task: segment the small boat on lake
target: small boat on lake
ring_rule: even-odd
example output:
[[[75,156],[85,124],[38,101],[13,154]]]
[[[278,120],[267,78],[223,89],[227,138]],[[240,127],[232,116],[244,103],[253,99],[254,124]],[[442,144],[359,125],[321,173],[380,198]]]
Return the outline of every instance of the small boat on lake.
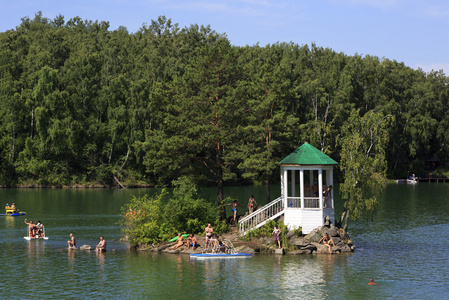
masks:
[[[20,216],[25,215],[25,212],[20,212],[15,206],[11,206],[7,205],[5,207],[5,213],[0,213],[0,216]]]
[[[27,236],[24,236],[24,239],[29,240],[27,241],[33,240],[37,240],[41,239],[46,240],[50,239],[46,236],[45,231],[45,227],[39,222],[33,228],[32,232],[31,229],[31,227],[27,227]],[[30,222],[32,223],[26,223],[27,218],[26,220],[25,218],[25,223],[31,226],[34,225],[31,220]]]
[[[243,253],[237,253],[231,241],[227,240],[223,240],[223,242],[219,241],[216,239],[210,239],[211,247],[206,249],[201,253],[196,253],[190,254],[190,259],[213,259],[236,258],[251,258],[253,254]]]

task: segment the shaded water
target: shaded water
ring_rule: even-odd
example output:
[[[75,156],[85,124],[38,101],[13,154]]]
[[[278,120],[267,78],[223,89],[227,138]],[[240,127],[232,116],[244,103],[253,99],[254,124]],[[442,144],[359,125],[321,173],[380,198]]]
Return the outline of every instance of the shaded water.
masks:
[[[27,233],[23,217],[0,217],[0,259],[2,263],[0,282],[2,289],[2,298],[14,299],[107,297],[112,298],[152,298],[156,299],[179,298],[214,298],[221,299],[231,297],[246,299],[262,298],[287,299],[430,299],[446,298],[449,289],[446,282],[449,271],[447,244],[449,232],[449,184],[427,184],[421,183],[415,186],[403,184],[392,184],[388,186],[385,196],[381,201],[378,214],[371,220],[350,223],[350,234],[356,245],[356,250],[353,254],[289,256],[256,255],[249,259],[200,261],[192,260],[186,255],[171,255],[146,252],[129,252],[126,245],[118,241],[121,236],[119,223],[121,206],[128,201],[132,195],[140,196],[147,192],[153,193],[159,190],[94,190],[0,189],[0,205],[14,202],[21,210],[26,211],[28,219],[41,220],[45,226],[49,240],[27,241],[22,238]],[[66,250],[70,232],[74,232],[78,246],[86,244],[94,246],[98,243],[100,234],[106,237],[109,249],[117,249],[103,254]],[[253,192],[259,204],[263,204],[264,187],[235,187],[226,189],[227,195],[241,200],[243,205]],[[213,200],[215,189],[204,189],[205,193]],[[378,286],[367,286],[368,278],[374,278]],[[276,186],[272,193],[274,198],[280,194]]]

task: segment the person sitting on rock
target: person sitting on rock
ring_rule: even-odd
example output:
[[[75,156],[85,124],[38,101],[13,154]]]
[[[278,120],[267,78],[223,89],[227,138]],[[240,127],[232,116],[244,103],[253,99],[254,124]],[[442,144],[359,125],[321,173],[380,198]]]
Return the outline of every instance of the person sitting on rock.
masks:
[[[184,238],[181,233],[178,233],[178,237],[176,241],[177,242],[174,246],[167,248],[170,250],[174,250],[184,245]]]
[[[67,241],[68,245],[68,249],[70,249],[75,248],[76,250],[76,240],[72,233],[70,233],[70,239],[71,240]]]
[[[194,251],[195,247],[198,247],[198,241],[196,237],[191,233],[189,237],[187,237],[187,241],[188,249],[189,249],[191,245],[192,247],[192,248]]]
[[[106,242],[103,236],[100,236],[100,241],[98,245],[96,247],[96,251],[101,252],[105,252],[106,250]]]
[[[332,247],[333,246],[335,246],[335,245],[331,236],[330,237],[328,233],[324,233],[326,234],[320,239],[318,243],[324,242],[322,243],[327,246],[329,250],[329,253],[332,253]],[[332,245],[331,247],[331,243]]]

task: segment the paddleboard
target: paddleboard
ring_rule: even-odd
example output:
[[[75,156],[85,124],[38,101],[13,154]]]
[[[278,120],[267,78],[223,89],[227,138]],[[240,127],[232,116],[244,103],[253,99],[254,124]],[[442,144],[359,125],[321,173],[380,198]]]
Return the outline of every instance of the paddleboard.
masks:
[[[252,257],[252,254],[242,253],[227,254],[223,253],[200,253],[196,254],[190,254],[190,258],[201,259],[206,259],[221,258],[219,259],[228,258],[248,258]]]
[[[42,239],[47,240],[50,238],[46,236],[44,237],[35,238],[29,237],[24,237],[24,239],[29,240],[35,240]]]

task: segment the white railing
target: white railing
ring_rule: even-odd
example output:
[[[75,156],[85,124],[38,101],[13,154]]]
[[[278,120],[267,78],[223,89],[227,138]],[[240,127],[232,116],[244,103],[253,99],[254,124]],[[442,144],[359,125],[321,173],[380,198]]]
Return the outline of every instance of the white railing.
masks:
[[[258,228],[262,226],[269,220],[274,219],[283,214],[284,210],[284,202],[282,197],[279,197],[261,208],[255,211],[251,214],[244,217],[239,220],[239,227],[240,231],[244,236],[249,230]]]
[[[320,208],[320,201],[319,197],[304,197],[304,207],[305,209],[310,208]],[[290,208],[302,208],[301,203],[301,197],[288,197],[287,200],[287,207]],[[332,208],[333,206],[333,202],[331,198],[329,197],[323,197],[323,208]]]

